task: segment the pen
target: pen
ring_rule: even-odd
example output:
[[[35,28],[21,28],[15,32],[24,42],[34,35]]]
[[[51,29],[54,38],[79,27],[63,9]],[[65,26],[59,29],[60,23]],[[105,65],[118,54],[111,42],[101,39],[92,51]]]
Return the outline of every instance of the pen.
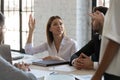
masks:
[[[51,72],[50,75],[58,74],[57,73],[57,72]]]
[[[76,80],[81,80],[76,77],[75,78],[75,79]]]

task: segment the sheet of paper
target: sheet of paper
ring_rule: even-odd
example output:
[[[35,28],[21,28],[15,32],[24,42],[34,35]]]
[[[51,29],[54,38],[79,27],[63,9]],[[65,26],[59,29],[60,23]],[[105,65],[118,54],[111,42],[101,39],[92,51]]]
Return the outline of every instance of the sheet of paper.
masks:
[[[36,76],[36,78],[40,79],[39,80],[45,76],[49,75],[54,72],[52,71],[47,71],[35,69],[31,69],[30,73],[31,73]]]
[[[90,80],[92,76],[93,75],[72,75],[75,77],[80,80]]]
[[[61,71],[68,72],[76,70],[74,67],[67,65],[60,65],[58,66],[53,66],[48,69],[50,70],[52,70],[55,71],[53,70],[57,71]]]
[[[72,76],[70,75],[58,74],[54,74],[56,75],[51,75],[45,76],[44,80],[74,80],[76,79]]]
[[[91,80],[91,79],[93,75],[74,75],[73,73],[73,76],[77,78],[79,80]],[[103,80],[104,80],[103,76],[102,79]],[[72,75],[72,74],[71,73],[71,75]]]

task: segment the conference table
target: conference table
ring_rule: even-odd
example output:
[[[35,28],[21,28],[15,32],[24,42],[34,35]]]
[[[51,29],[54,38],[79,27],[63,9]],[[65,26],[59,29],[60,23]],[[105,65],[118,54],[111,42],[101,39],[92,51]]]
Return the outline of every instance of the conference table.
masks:
[[[69,66],[69,64],[59,65],[46,67],[42,66],[34,65],[33,66],[32,61],[37,60],[38,60],[40,59],[35,56],[23,54],[21,55],[25,56],[21,59],[15,60],[13,60],[13,63],[20,62],[25,62],[31,64],[30,67],[31,71],[30,72],[34,74],[38,79],[39,80],[44,80],[43,77],[53,74],[61,74],[68,75],[72,75],[80,77],[78,80],[90,80],[90,79],[94,73],[96,71],[94,70],[83,70],[85,69],[78,70],[73,67],[74,66]],[[88,79],[83,79],[83,78],[87,78]]]

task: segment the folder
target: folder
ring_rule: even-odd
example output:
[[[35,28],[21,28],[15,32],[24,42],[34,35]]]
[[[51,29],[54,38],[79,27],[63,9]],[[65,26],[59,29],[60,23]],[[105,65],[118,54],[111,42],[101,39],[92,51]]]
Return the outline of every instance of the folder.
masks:
[[[55,60],[39,60],[41,61],[36,61],[32,62],[33,65],[44,66],[48,67],[46,66],[52,66],[65,64],[69,64],[69,61],[65,61]]]

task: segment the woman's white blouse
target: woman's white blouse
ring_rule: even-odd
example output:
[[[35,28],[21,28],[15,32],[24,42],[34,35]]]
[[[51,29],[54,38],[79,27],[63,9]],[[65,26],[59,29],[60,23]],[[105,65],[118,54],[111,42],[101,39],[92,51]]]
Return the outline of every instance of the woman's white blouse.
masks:
[[[65,36],[62,41],[60,47],[60,48],[58,53],[55,47],[54,43],[54,41],[50,47],[47,42],[44,43],[39,46],[33,47],[32,44],[26,44],[25,49],[25,53],[30,54],[43,53],[41,52],[48,51],[49,55],[52,56],[58,56],[64,59],[69,61],[72,54],[73,54],[78,50],[77,47],[76,41]]]

